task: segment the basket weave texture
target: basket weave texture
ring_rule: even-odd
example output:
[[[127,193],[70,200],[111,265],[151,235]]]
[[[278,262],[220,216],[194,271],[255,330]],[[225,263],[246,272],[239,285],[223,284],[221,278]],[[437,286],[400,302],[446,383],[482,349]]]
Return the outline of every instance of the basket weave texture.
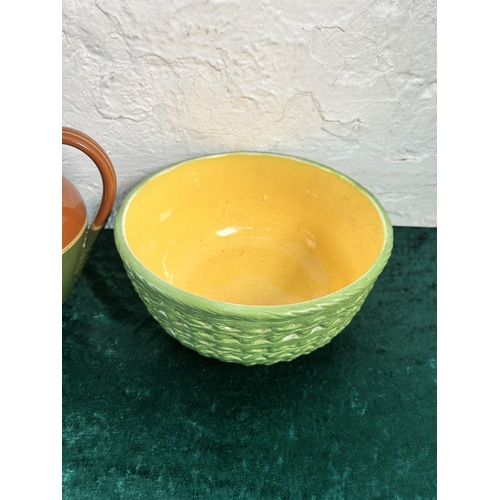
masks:
[[[127,274],[139,296],[154,319],[159,322],[165,331],[184,345],[205,356],[216,358],[222,361],[240,363],[248,366],[258,364],[268,365],[282,361],[290,361],[325,345],[346,327],[361,307],[379,275],[389,259],[392,246],[392,240],[386,248],[385,256],[363,277],[351,285],[329,296],[300,304],[295,304],[287,310],[286,306],[274,307],[265,307],[241,306],[245,314],[238,314],[238,307],[222,312],[217,302],[210,306],[211,301],[203,301],[203,305],[190,304],[166,293],[153,283],[154,279],[148,280],[141,270],[137,271],[123,259]]]

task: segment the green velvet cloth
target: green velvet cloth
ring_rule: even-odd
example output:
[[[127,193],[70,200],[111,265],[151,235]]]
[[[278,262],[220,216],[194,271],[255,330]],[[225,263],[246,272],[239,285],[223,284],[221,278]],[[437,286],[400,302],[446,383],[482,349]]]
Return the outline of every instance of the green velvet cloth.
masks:
[[[395,227],[393,255],[368,298],[349,326],[325,347],[288,363],[249,367],[208,359],[185,347],[164,332],[148,313],[129,282],[115,247],[112,230],[104,230],[68,302],[63,305],[63,456],[62,489],[64,499],[291,499],[436,499],[436,229]]]

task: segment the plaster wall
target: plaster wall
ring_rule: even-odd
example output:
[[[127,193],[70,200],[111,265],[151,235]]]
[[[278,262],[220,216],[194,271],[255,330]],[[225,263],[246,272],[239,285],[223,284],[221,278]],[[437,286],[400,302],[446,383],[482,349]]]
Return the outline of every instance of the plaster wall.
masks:
[[[100,143],[112,159],[118,176],[118,201],[107,227],[112,227],[116,209],[130,189],[148,175],[170,164],[199,155],[238,150],[270,151],[300,156],[323,163],[347,174],[372,191],[385,206],[394,225],[436,227],[436,0],[260,0],[254,1],[200,0],[97,0],[93,1],[63,0],[62,38],[63,62],[62,125],[82,130]],[[101,191],[100,177],[93,164],[77,151],[65,146],[63,150],[63,173],[78,186],[92,215],[97,209]]]

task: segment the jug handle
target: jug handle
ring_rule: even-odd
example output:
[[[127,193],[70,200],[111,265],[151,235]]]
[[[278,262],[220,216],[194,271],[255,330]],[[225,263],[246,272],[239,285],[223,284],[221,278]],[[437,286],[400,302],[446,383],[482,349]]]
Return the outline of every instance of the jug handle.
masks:
[[[69,145],[78,149],[87,155],[94,163],[97,167],[100,173],[103,185],[103,191],[100,205],[93,221],[87,233],[84,245],[84,252],[80,264],[80,270],[87,259],[99,233],[106,223],[111,213],[116,199],[117,185],[115,170],[109,157],[100,145],[90,137],[82,132],[68,127],[62,127],[62,144]]]

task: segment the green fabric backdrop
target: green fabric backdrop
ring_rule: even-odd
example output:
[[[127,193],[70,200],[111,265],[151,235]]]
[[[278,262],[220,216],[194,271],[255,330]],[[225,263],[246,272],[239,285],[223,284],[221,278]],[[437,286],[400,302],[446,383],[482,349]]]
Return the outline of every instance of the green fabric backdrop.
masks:
[[[63,305],[63,383],[62,490],[64,499],[369,499],[436,499],[436,229],[395,227],[393,255],[366,302],[349,326],[327,346],[293,361],[269,366],[246,367],[203,357],[169,337],[149,315],[128,280],[115,247],[112,230],[104,230],[68,302]]]

